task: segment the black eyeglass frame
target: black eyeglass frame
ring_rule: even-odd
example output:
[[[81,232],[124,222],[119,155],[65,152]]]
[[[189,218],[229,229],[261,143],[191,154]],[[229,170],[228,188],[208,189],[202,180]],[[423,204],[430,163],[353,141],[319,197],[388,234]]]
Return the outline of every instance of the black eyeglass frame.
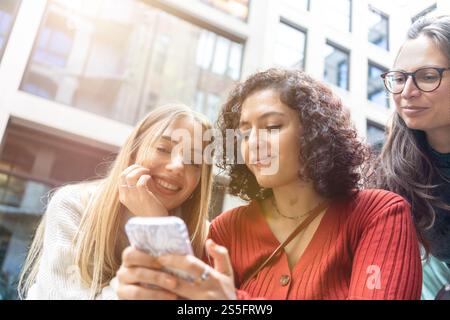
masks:
[[[407,79],[411,76],[415,85],[420,91],[430,93],[428,92],[432,92],[436,90],[440,87],[442,81],[443,73],[446,71],[450,71],[450,68],[427,67],[426,67],[422,68],[420,68],[413,72],[396,71],[394,70],[388,71],[381,74],[380,76],[383,80],[384,85],[387,91],[388,91],[393,94],[398,94],[404,91]],[[438,85],[434,89],[430,90],[425,90],[421,89],[416,80],[416,73],[426,69],[433,69],[435,70],[439,73],[439,77],[440,76]],[[390,90],[386,84],[386,75],[392,72],[394,72],[401,73],[405,78],[405,82],[402,89],[398,92],[394,92]]]

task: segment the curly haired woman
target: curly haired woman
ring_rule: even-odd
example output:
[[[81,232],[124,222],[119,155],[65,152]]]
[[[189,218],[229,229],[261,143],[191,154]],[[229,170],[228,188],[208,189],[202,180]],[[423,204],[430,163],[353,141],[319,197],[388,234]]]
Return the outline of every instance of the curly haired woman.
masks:
[[[348,114],[337,97],[324,85],[301,72],[271,69],[253,75],[235,87],[221,111],[219,125],[224,137],[229,129],[239,130],[240,135],[234,137],[234,150],[240,150],[244,163],[232,162],[225,151],[219,164],[231,177],[229,192],[251,202],[221,214],[212,222],[207,247],[214,260],[214,269],[195,257],[167,256],[156,259],[162,266],[182,269],[199,278],[193,283],[173,278],[166,282],[160,281],[155,283],[185,299],[248,299],[255,298],[278,299],[420,299],[422,275],[418,242],[408,203],[395,193],[379,190],[358,191],[362,166],[368,155],[365,146],[358,141],[356,132],[351,126]],[[135,260],[128,263],[151,266],[152,261]],[[145,275],[149,283],[158,278],[150,271]],[[268,170],[275,162],[277,170]]]

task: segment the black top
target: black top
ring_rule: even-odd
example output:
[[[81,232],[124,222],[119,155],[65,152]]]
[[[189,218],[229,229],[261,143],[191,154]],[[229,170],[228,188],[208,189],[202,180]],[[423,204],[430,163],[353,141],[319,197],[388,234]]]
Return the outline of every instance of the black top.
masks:
[[[423,234],[429,242],[431,254],[448,265],[450,266],[450,210],[446,210],[439,208],[435,208],[436,212],[436,220],[432,227]],[[438,192],[441,198],[445,203],[450,205],[450,153],[442,154],[431,148],[427,142],[427,153],[441,173],[445,178],[439,179],[440,185]]]

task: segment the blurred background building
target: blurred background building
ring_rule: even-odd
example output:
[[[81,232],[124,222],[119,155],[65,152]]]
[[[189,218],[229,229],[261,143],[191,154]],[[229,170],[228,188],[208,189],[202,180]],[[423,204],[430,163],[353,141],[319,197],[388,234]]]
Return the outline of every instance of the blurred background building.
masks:
[[[48,191],[63,184],[93,178],[103,173],[135,123],[154,107],[171,102],[183,102],[202,112],[214,121],[220,107],[233,83],[256,71],[273,66],[301,69],[329,83],[350,109],[352,118],[361,136],[376,148],[380,148],[384,138],[384,127],[393,111],[378,75],[389,68],[411,22],[422,15],[450,14],[450,1],[442,0],[159,0],[0,0],[0,298],[15,298],[15,282],[35,228],[43,213]],[[216,192],[211,215],[241,203],[236,199]],[[225,177],[217,177],[216,187],[227,182]]]

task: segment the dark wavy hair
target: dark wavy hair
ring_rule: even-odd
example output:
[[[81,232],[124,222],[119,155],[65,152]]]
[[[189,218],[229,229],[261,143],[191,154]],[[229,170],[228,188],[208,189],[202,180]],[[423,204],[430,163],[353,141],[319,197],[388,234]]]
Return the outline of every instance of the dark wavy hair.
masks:
[[[349,113],[343,106],[339,98],[325,85],[300,71],[294,70],[271,69],[252,75],[245,81],[236,85],[221,110],[217,124],[224,138],[228,129],[237,129],[241,113],[241,108],[245,100],[255,92],[270,89],[278,93],[281,102],[287,106],[297,111],[300,122],[299,133],[300,152],[298,158],[301,167],[298,177],[304,181],[312,181],[315,189],[322,196],[332,198],[351,196],[355,194],[360,187],[362,166],[368,158],[370,153],[366,145],[358,140],[356,131],[351,124]],[[272,195],[272,190],[263,188],[259,186],[255,177],[245,164],[231,163],[225,152],[219,157],[217,165],[229,175],[230,181],[228,188],[230,194],[238,196],[244,200],[259,199],[266,199]],[[234,137],[235,160],[239,151],[238,138]],[[225,138],[223,148],[227,148]]]
[[[420,240],[428,253],[430,249],[424,235],[425,231],[433,226],[436,215],[436,208],[450,210],[449,206],[445,204],[439,195],[440,186],[446,179],[440,173],[434,162],[429,156],[428,146],[424,132],[420,130],[409,129],[399,114],[395,112],[388,132],[387,141],[383,148],[377,165],[376,182],[377,187],[392,191],[402,196],[409,201],[415,222],[417,232]],[[436,45],[447,57],[450,65],[450,15],[440,17],[426,17],[418,20],[409,28],[407,40],[412,40],[424,35],[434,41]]]

